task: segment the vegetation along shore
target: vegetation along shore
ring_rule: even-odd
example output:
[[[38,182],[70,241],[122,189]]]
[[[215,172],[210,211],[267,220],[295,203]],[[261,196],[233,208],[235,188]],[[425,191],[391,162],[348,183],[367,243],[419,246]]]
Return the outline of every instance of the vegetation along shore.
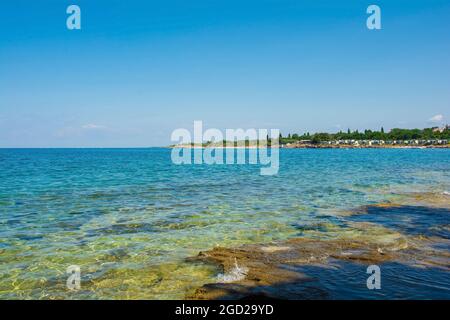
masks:
[[[349,129],[345,132],[341,131],[334,133],[319,132],[312,134],[308,132],[301,135],[289,133],[286,137],[280,134],[278,143],[281,148],[450,148],[450,127],[447,125],[443,127],[436,127],[420,129],[403,129],[395,128],[386,133],[382,127],[380,131],[364,130],[362,133],[357,130],[353,131]],[[169,147],[195,148],[236,148],[245,147],[249,148],[266,147],[271,147],[272,143],[271,139],[268,138],[261,143],[255,140],[228,141],[214,142],[209,141],[201,144],[197,143],[173,145]]]

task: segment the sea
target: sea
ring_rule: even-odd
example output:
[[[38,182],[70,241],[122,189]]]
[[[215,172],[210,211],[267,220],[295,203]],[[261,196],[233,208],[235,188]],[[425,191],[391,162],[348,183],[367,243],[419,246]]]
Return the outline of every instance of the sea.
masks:
[[[171,148],[100,149],[0,149],[0,299],[183,299],[205,284],[218,282],[222,270],[214,264],[193,262],[190,258],[215,247],[236,248],[243,245],[278,243],[294,238],[333,239],[343,235],[357,239],[362,233],[352,231],[347,221],[364,221],[389,232],[394,231],[406,237],[423,237],[432,239],[436,249],[450,256],[450,149],[281,149],[278,175],[260,175],[260,165],[238,164],[174,164],[171,159]],[[303,265],[303,271],[316,279],[316,285],[330,293],[329,298],[360,299],[450,299],[450,257],[447,266],[417,266],[395,261],[387,263],[383,273],[381,295],[366,288],[366,265],[339,263],[329,269]],[[394,204],[397,208],[391,212],[376,209],[378,204]],[[79,277],[79,287],[68,286],[74,275]]]

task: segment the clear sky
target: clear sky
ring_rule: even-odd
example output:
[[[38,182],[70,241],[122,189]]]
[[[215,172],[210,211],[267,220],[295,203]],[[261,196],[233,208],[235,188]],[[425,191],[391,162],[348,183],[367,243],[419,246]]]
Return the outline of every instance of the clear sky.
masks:
[[[401,127],[428,127],[449,122],[450,114],[450,4],[448,0],[368,1],[207,0],[119,0],[42,0],[38,1],[2,0],[0,4],[0,147],[130,147],[167,145],[170,141],[170,133],[178,127],[192,130],[193,120],[203,120],[206,127],[225,128],[279,128],[282,133],[328,131]],[[366,10],[369,4],[378,4],[382,11],[382,30],[371,31],[366,28]],[[66,25],[66,7],[75,3],[81,7],[82,30],[67,30]]]

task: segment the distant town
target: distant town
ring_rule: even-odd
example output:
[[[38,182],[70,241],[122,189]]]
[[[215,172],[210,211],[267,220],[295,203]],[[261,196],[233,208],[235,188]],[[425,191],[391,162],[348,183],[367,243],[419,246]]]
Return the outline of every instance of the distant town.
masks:
[[[317,133],[310,135],[308,132],[302,135],[288,133],[287,137],[280,134],[279,143],[281,148],[320,148],[327,147],[331,148],[348,147],[382,147],[386,148],[393,147],[440,147],[449,148],[450,132],[449,124],[442,127],[436,127],[421,129],[403,129],[395,128],[386,133],[382,127],[380,131],[364,130],[363,132],[347,130],[347,132],[340,131],[336,133]]]

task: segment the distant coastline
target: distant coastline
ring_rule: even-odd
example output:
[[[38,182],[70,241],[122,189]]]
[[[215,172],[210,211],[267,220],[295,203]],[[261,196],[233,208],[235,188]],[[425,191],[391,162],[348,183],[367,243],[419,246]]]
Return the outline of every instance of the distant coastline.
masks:
[[[289,146],[283,145],[278,146],[283,149],[450,149],[450,144],[440,145],[391,145],[393,144],[387,145],[388,144],[380,145],[358,145],[344,144],[340,145],[318,144],[294,144]],[[220,149],[250,149],[267,148],[271,148],[271,146],[217,146],[211,145],[203,146],[181,145],[173,145],[168,147],[169,148],[201,149],[213,148]]]
[[[289,133],[287,136],[279,135],[276,144],[281,148],[296,149],[294,148],[311,149],[333,149],[366,148],[418,149],[433,148],[450,148],[450,129],[448,124],[443,127],[436,127],[421,129],[403,129],[395,128],[386,133],[382,127],[380,131],[364,130],[364,132],[346,130],[348,132],[326,133],[321,132],[310,135],[308,132],[302,135]],[[185,143],[168,146],[174,148],[268,148],[272,147],[272,140],[268,137],[263,140],[242,140],[246,138],[241,136],[241,140],[237,139],[229,141],[224,140],[216,142],[209,141],[201,143]]]

